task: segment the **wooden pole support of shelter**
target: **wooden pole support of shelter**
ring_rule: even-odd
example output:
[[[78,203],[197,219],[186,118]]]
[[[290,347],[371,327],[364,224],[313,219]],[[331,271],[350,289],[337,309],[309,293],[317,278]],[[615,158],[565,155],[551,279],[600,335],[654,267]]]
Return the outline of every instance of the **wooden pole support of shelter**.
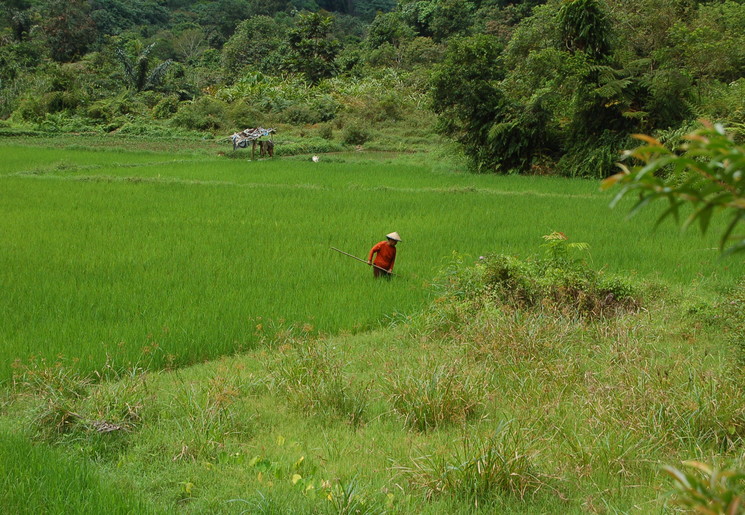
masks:
[[[274,145],[270,135],[275,133],[277,129],[271,128],[267,129],[260,127],[255,128],[250,128],[233,134],[230,138],[232,140],[234,151],[238,148],[246,148],[251,141],[251,159],[255,159],[255,152],[257,141],[261,138],[265,136],[269,138],[268,142],[260,141],[261,156],[263,157],[265,153],[265,149],[268,149],[269,156],[273,158],[273,149]]]

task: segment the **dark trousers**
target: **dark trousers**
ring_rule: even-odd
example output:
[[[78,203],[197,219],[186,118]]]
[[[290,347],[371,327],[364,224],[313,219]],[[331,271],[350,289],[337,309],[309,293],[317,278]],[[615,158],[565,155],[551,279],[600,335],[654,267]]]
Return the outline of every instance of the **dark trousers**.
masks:
[[[377,267],[373,266],[373,271],[375,279],[376,278],[383,277],[387,279],[391,279],[391,273],[387,272],[387,271]]]

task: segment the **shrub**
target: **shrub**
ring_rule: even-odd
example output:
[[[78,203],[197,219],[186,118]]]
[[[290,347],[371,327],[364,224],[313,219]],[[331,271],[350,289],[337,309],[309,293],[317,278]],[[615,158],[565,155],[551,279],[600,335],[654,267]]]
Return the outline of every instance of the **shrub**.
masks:
[[[119,118],[126,115],[140,115],[146,112],[145,106],[136,98],[128,92],[124,92],[116,96],[99,100],[90,105],[86,111],[87,116],[97,120],[110,123]]]
[[[282,112],[281,116],[284,122],[299,125],[313,124],[322,121],[319,113],[305,105],[293,105],[290,106]]]
[[[228,104],[227,111],[228,118],[237,132],[250,127],[267,126],[267,115],[260,109],[244,100],[238,100]]]
[[[371,136],[369,129],[359,124],[355,123],[344,128],[342,132],[342,141],[347,144],[352,145],[361,145],[370,140]]]
[[[340,108],[340,104],[330,95],[324,93],[313,98],[310,103],[310,108],[318,115],[318,121],[329,121],[335,117]]]
[[[628,146],[630,140],[624,135],[615,134],[607,130],[603,135],[593,138],[577,139],[560,159],[557,165],[557,170],[560,175],[571,177],[605,178],[617,170],[616,163],[620,160],[622,150]]]
[[[463,267],[453,267],[446,275],[445,293],[456,298],[475,298],[484,297],[515,309],[547,309],[572,316],[600,317],[638,308],[637,290],[628,279],[606,275],[590,268],[581,259],[572,256],[572,252],[588,250],[587,244],[570,243],[562,232],[544,236],[547,243],[543,245],[545,252],[544,256],[522,260],[513,256],[503,255],[482,256],[473,271]]]
[[[39,130],[44,133],[75,132],[94,132],[99,130],[96,124],[92,120],[78,116],[70,115],[63,113],[49,113],[36,125]]]
[[[318,127],[317,133],[319,137],[328,140],[333,140],[333,129],[330,124],[326,124]]]
[[[34,95],[21,101],[13,114],[13,118],[22,122],[37,122],[42,120],[48,111],[47,107],[48,107],[44,97]]]
[[[224,102],[208,96],[204,96],[195,101],[182,103],[171,121],[172,125],[194,130],[210,131],[223,129],[226,128],[227,114],[227,107]]]
[[[163,97],[152,109],[152,114],[155,119],[168,119],[178,111],[179,104],[179,100],[177,96],[172,95]]]

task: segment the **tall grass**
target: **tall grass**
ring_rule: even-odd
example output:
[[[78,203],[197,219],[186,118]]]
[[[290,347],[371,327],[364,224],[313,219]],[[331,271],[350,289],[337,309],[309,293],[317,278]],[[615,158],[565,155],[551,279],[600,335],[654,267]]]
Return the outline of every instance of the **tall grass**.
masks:
[[[127,490],[107,481],[96,473],[92,466],[71,459],[62,452],[44,447],[34,446],[25,439],[4,431],[0,427],[0,504],[6,513],[23,514],[69,514],[71,509],[78,513],[144,514],[165,512],[155,509],[139,498],[136,492]]]
[[[560,229],[574,241],[588,242],[593,264],[677,283],[697,282],[709,288],[730,282],[744,270],[741,262],[716,263],[715,242],[665,226],[652,234],[646,219],[626,223],[623,210],[608,211],[608,197],[598,193],[594,182],[534,178],[473,176],[455,172],[434,171],[431,165],[344,160],[323,162],[273,160],[252,162],[203,157],[186,160],[178,154],[39,149],[7,144],[0,146],[0,233],[5,241],[0,257],[0,341],[0,379],[11,376],[10,363],[37,355],[77,359],[82,370],[99,368],[109,355],[123,366],[172,367],[254,347],[283,328],[305,326],[310,333],[364,330],[378,324],[392,314],[414,312],[429,300],[429,281],[453,251],[475,258],[489,252],[529,255],[544,234]],[[332,245],[364,258],[369,248],[393,229],[403,235],[397,265],[398,281],[373,282],[369,268],[329,249]]]
[[[274,388],[282,393],[304,413],[331,416],[339,416],[355,427],[363,423],[368,402],[368,393],[364,387],[356,387],[344,372],[344,364],[328,346],[316,343],[298,345],[290,349],[280,349],[280,358],[277,362],[269,361],[266,367],[273,372]]]
[[[425,454],[414,457],[412,465],[400,467],[406,477],[416,486],[423,489],[427,498],[437,495],[450,495],[462,498],[476,507],[487,503],[502,495],[511,495],[521,498],[535,493],[544,485],[535,468],[525,433],[503,421],[498,423],[492,434],[485,436],[465,434],[448,455]]]
[[[463,372],[463,364],[456,361],[448,366],[442,365],[437,366],[431,371],[420,375],[404,367],[392,373],[386,380],[394,410],[402,416],[408,426],[419,431],[424,431],[448,423],[464,423],[478,414],[478,407],[483,401],[485,386],[483,382]]]

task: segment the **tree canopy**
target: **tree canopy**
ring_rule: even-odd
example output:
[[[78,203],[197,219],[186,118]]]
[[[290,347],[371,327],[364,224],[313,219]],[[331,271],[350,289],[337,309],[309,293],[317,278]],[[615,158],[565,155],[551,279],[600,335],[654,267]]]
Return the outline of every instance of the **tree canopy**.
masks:
[[[52,0],[7,0],[0,9],[0,123],[31,126],[54,120],[110,131],[137,118],[141,123],[176,124],[192,129],[209,126],[218,131],[245,125],[247,119],[268,125],[276,123],[306,124],[334,120],[341,126],[384,127],[392,122],[441,134],[457,143],[474,171],[500,173],[551,173],[570,176],[606,177],[614,173],[616,161],[634,133],[650,134],[664,143],[688,131],[699,117],[723,124],[737,141],[745,136],[745,2],[733,0],[547,0],[543,1],[467,0],[221,0],[212,3],[195,0]],[[61,88],[59,77],[69,75],[70,66],[79,72]],[[114,106],[127,97],[127,116]],[[249,88],[250,96],[236,97],[235,92]]]

